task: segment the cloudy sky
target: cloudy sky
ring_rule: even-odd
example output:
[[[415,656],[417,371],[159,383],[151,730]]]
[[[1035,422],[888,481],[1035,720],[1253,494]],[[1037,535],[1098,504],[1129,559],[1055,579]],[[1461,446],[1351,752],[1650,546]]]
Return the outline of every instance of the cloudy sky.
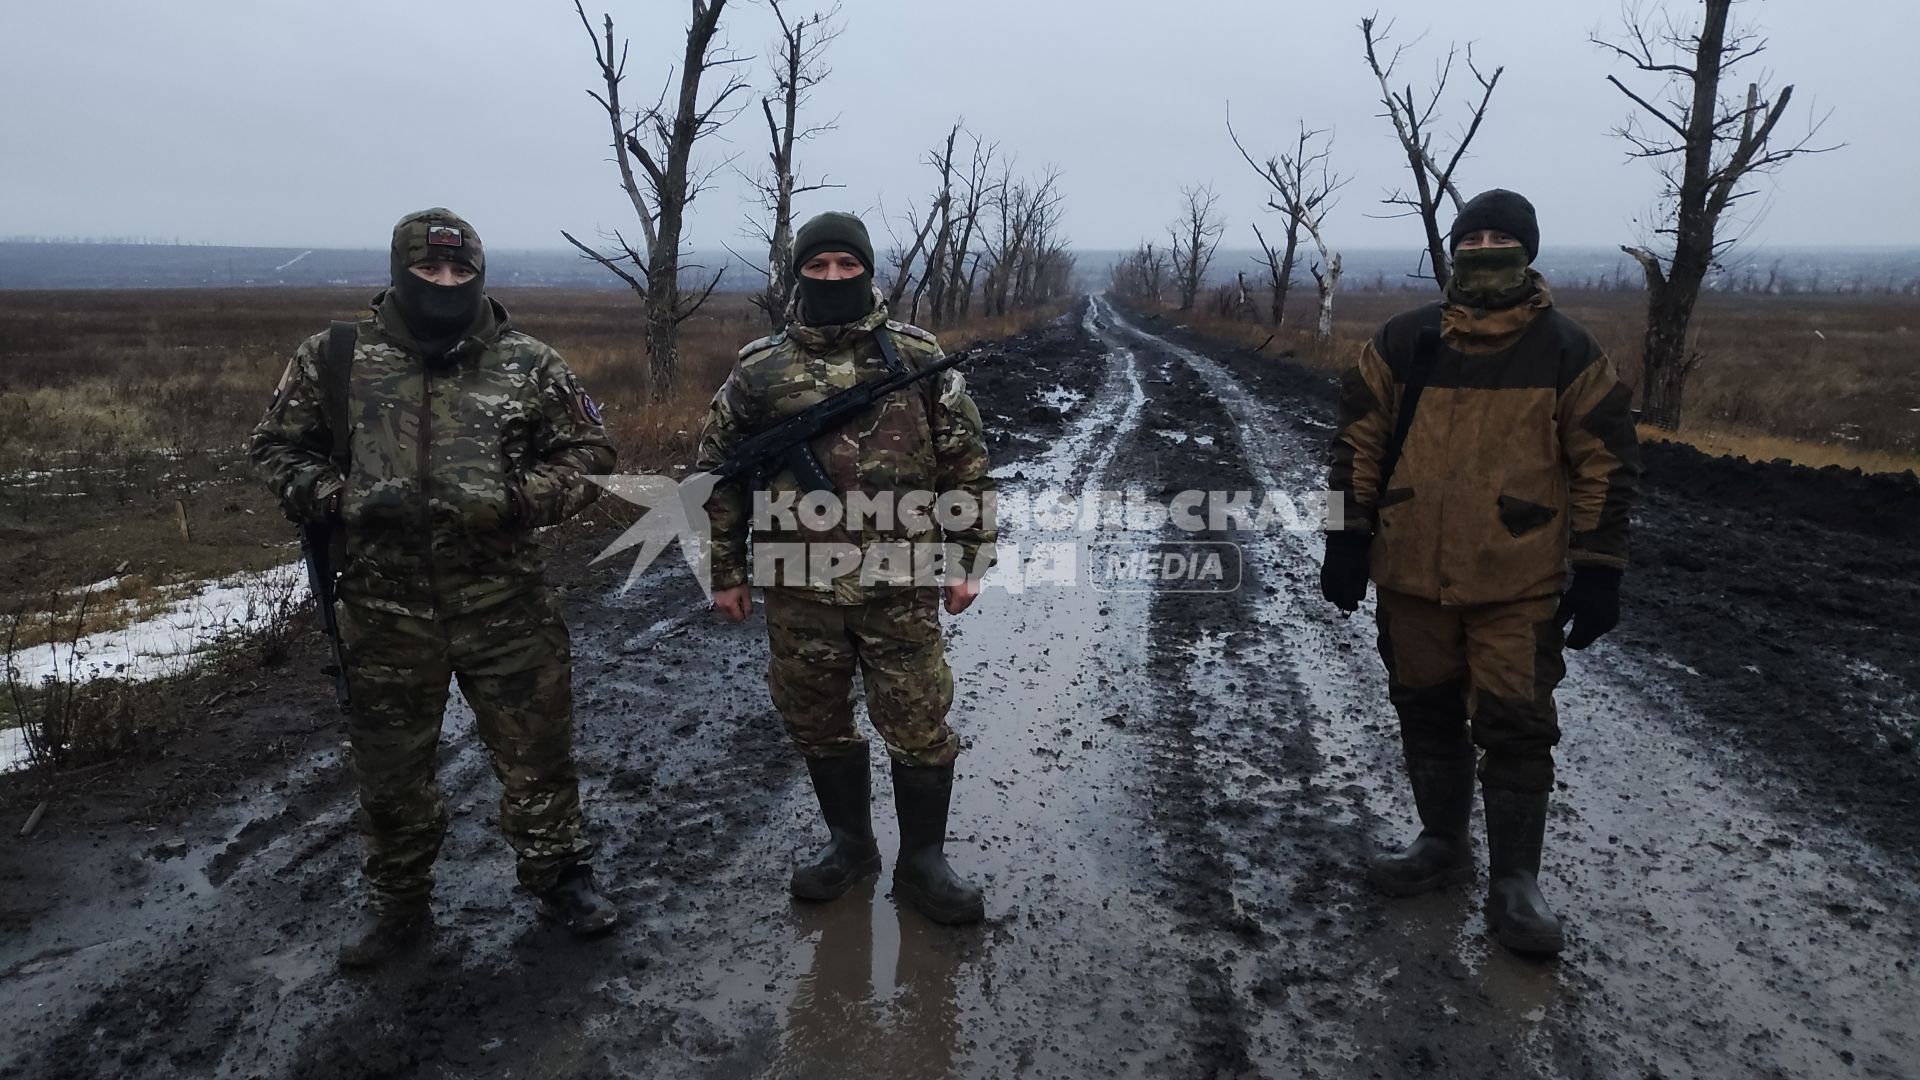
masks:
[[[605,119],[584,91],[596,81],[588,41],[568,0],[71,0],[6,6],[0,35],[0,235],[135,235],[241,245],[379,247],[396,216],[417,206],[446,203],[469,216],[493,246],[559,248],[559,231],[633,226],[607,157]],[[1418,245],[1416,225],[1381,218],[1380,195],[1406,172],[1362,57],[1358,18],[1373,6],[1286,0],[844,0],[845,33],[831,48],[832,75],[813,101],[810,118],[839,125],[803,151],[802,170],[847,186],[805,197],[801,213],[837,208],[897,214],[931,186],[921,159],[956,118],[1016,156],[1023,169],[1061,168],[1068,234],[1083,248],[1120,247],[1163,231],[1184,184],[1213,183],[1229,221],[1228,246],[1248,246],[1264,194],[1226,138],[1225,110],[1250,146],[1275,152],[1300,120],[1335,131],[1335,167],[1353,178],[1327,225],[1334,244],[1349,249]],[[1462,188],[1514,187],[1535,199],[1547,244],[1610,244],[1635,238],[1657,182],[1609,133],[1631,106],[1605,79],[1614,71],[1651,90],[1586,38],[1620,29],[1617,3],[1379,0],[1408,51],[1400,76],[1423,85],[1450,41],[1472,42],[1482,67],[1506,66],[1486,125],[1461,173]],[[1920,7],[1909,0],[1744,0],[1735,15],[1764,29],[1771,48],[1747,69],[1796,86],[1789,135],[1832,109],[1821,139],[1845,148],[1793,163],[1764,186],[1765,211],[1752,229],[1760,245],[1919,244],[1920,80],[1911,76]],[[633,41],[629,99],[651,99],[682,51],[687,5],[679,0],[593,0]],[[727,176],[696,205],[690,239],[695,246],[741,245],[746,185]],[[775,26],[763,0],[731,0],[724,27],[760,87]],[[700,152],[711,163],[735,154],[746,169],[763,159],[766,131],[755,107]],[[1468,81],[1448,93],[1447,116],[1465,116]],[[1692,19],[1699,4],[1670,0],[1675,13]]]

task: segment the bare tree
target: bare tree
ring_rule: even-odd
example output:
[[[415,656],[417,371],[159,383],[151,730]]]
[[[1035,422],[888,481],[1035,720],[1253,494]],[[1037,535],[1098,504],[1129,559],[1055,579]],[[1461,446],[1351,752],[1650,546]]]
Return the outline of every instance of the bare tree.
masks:
[[[1360,20],[1367,62],[1379,85],[1384,105],[1414,177],[1413,192],[1395,188],[1382,202],[1406,208],[1404,215],[1419,217],[1425,229],[1430,274],[1443,291],[1451,278],[1448,251],[1437,219],[1442,198],[1450,200],[1457,212],[1463,201],[1454,178],[1457,168],[1481,125],[1503,68],[1497,66],[1490,75],[1483,74],[1474,62],[1471,44],[1464,49],[1464,63],[1480,88],[1479,102],[1472,105],[1471,117],[1442,166],[1433,150],[1433,131],[1439,125],[1438,108],[1463,49],[1451,45],[1444,60],[1438,65],[1432,89],[1423,103],[1417,100],[1411,83],[1395,90],[1392,79],[1407,46],[1396,47],[1383,63],[1381,54],[1393,29],[1391,22],[1381,26],[1378,14]]]
[[[1825,118],[1811,122],[1805,136],[1787,146],[1770,143],[1795,89],[1790,84],[1770,98],[1759,80],[1748,82],[1743,98],[1732,98],[1719,91],[1725,73],[1764,51],[1767,43],[1750,31],[1729,26],[1732,0],[1704,0],[1704,15],[1697,29],[1677,27],[1664,9],[1628,8],[1622,41],[1591,40],[1663,82],[1651,97],[1634,92],[1615,75],[1608,79],[1646,115],[1634,115],[1615,132],[1631,146],[1629,157],[1655,161],[1663,181],[1664,222],[1653,231],[1664,239],[1664,253],[1646,245],[1622,247],[1642,266],[1649,295],[1643,366],[1643,400],[1647,422],[1670,431],[1681,421],[1684,385],[1703,354],[1688,351],[1688,328],[1701,285],[1722,251],[1734,240],[1720,234],[1723,215],[1738,200],[1752,193],[1749,181],[1798,155],[1836,149],[1810,145]]]
[[[596,250],[563,230],[564,239],[620,278],[644,300],[647,313],[646,339],[653,396],[659,400],[671,394],[677,374],[677,326],[696,313],[718,284],[724,268],[690,299],[681,292],[682,238],[686,210],[725,163],[696,171],[691,160],[696,142],[718,130],[740,110],[728,103],[749,86],[731,73],[719,91],[702,100],[701,82],[709,72],[743,63],[749,58],[732,55],[716,38],[726,0],[693,0],[675,101],[669,111],[666,86],[652,106],[632,111],[621,102],[629,42],[616,43],[612,16],[603,14],[603,29],[597,34],[578,0],[575,9],[592,42],[604,89],[587,91],[607,114],[621,184],[643,229],[644,251],[637,249],[616,229],[602,235],[612,250]]]
[[[924,161],[936,171],[938,182],[926,220],[896,271],[890,303],[897,316],[917,319],[918,304],[931,282],[937,295],[947,267],[946,259],[952,233],[953,219],[952,213],[954,166],[954,148],[963,123],[957,121],[950,129],[942,147]],[[913,283],[912,313],[902,312],[900,307],[909,281]],[[915,279],[914,260],[924,252],[923,269]],[[927,244],[930,232],[933,242]]]
[[[1152,243],[1142,242],[1135,250],[1117,261],[1109,270],[1109,290],[1120,296],[1159,303],[1162,298],[1168,267],[1166,252],[1155,247]]]
[[[1181,192],[1185,205],[1180,217],[1168,227],[1171,244],[1175,279],[1180,299],[1179,311],[1186,312],[1192,309],[1219,241],[1225,230],[1225,222],[1216,212],[1218,197],[1207,185],[1189,188],[1183,187]]]
[[[1282,214],[1285,225],[1280,249],[1269,243],[1256,224],[1254,228],[1269,275],[1272,324],[1277,328],[1282,324],[1285,304],[1296,262],[1299,233],[1311,218],[1315,230],[1333,204],[1333,195],[1351,179],[1336,176],[1330,171],[1331,133],[1323,130],[1308,130],[1302,120],[1293,149],[1257,162],[1233,132],[1229,115],[1228,126],[1230,137],[1243,157],[1271,188],[1267,207]],[[1312,143],[1324,135],[1325,143],[1314,150]]]
[[[982,289],[987,315],[999,315],[1034,302],[1034,285],[1041,270],[1050,263],[1056,265],[1065,254],[1053,232],[1060,219],[1059,170],[1049,166],[1034,181],[1013,179],[1011,161],[1003,163],[1000,177],[993,185],[986,205],[994,214],[994,227],[983,234],[987,270]]]
[[[842,33],[841,5],[794,20],[789,18],[780,0],[768,0],[782,33],[771,63],[774,82],[773,93],[762,97],[761,103],[770,141],[767,169],[754,182],[769,220],[751,226],[767,246],[767,286],[753,301],[768,318],[770,328],[777,330],[785,323],[785,311],[793,290],[793,199],[798,194],[842,186],[826,182],[804,183],[795,174],[795,146],[835,127],[833,122],[802,129],[798,117],[811,89],[831,74],[823,59],[826,47]]]
[[[951,323],[969,312],[976,277],[982,261],[981,252],[974,245],[980,229],[982,211],[998,191],[991,172],[998,152],[997,144],[984,144],[979,137],[970,134],[973,144],[968,170],[963,180],[964,190],[954,214],[954,236],[948,248],[949,255],[943,292],[934,297],[935,322]]]

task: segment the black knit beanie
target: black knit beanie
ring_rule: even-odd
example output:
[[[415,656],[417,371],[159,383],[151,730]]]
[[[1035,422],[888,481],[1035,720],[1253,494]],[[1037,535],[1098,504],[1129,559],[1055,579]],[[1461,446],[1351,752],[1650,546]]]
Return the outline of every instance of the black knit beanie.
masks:
[[[1496,230],[1514,237],[1526,251],[1530,264],[1539,254],[1539,229],[1535,209],[1527,199],[1516,192],[1495,188],[1476,195],[1462,207],[1451,228],[1449,239],[1449,252],[1455,250],[1467,234],[1481,230]]]

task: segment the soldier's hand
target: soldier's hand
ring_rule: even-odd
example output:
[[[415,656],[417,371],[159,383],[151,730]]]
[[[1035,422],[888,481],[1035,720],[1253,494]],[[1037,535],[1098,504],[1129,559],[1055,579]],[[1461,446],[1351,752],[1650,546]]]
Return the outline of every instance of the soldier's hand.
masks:
[[[713,607],[730,621],[737,623],[746,620],[751,612],[752,603],[750,585],[744,584],[715,591],[713,595]]]
[[[1617,625],[1620,617],[1620,589],[1622,572],[1616,568],[1601,566],[1581,566],[1574,569],[1571,584],[1562,597],[1555,618],[1563,630],[1571,621],[1572,627],[1565,637],[1565,646],[1578,651],[1589,646]]]
[[[1336,532],[1328,534],[1325,556],[1321,567],[1320,584],[1323,597],[1344,612],[1353,613],[1365,597],[1369,578],[1369,555],[1370,537],[1365,534]]]
[[[945,611],[951,615],[957,615],[965,611],[978,596],[981,590],[980,578],[966,578],[945,587]]]

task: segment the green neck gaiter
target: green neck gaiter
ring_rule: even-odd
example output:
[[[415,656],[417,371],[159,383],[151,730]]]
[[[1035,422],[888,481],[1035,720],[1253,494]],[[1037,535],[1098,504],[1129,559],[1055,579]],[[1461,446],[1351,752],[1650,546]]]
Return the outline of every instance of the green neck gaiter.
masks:
[[[835,326],[857,322],[875,309],[871,270],[853,278],[826,280],[801,276],[797,283],[801,303],[800,312],[806,324],[812,326]]]
[[[1529,258],[1525,247],[1478,248],[1456,251],[1453,261],[1453,274],[1447,290],[1448,299],[1461,305],[1487,310],[1508,308],[1520,303],[1533,293],[1534,287],[1528,272]]]

